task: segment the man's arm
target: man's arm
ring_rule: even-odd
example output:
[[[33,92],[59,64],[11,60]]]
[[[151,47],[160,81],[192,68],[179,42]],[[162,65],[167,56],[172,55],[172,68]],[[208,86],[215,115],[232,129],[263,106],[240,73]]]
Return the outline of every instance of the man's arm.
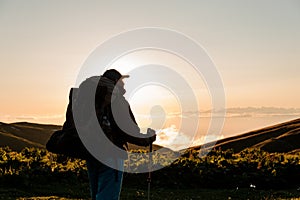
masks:
[[[119,130],[119,132],[126,141],[127,142],[141,146],[147,146],[153,142],[156,138],[155,131],[153,134],[153,132],[149,134],[144,134],[140,133],[140,129],[137,124],[134,116],[129,104],[123,96],[122,98],[115,103],[114,102],[112,110],[113,116]]]

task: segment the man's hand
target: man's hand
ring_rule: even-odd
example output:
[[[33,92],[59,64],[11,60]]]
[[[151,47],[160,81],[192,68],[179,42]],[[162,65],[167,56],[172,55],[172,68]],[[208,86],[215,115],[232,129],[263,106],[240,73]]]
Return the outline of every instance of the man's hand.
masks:
[[[147,135],[149,139],[149,144],[154,142],[156,139],[156,134],[155,130],[154,130],[150,128],[148,128],[147,131]]]

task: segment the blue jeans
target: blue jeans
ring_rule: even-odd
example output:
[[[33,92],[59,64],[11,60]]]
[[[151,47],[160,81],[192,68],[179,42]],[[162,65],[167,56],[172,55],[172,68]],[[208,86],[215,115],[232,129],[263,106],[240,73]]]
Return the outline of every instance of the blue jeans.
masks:
[[[94,159],[87,160],[87,165],[88,173],[90,184],[90,188],[92,199],[93,200],[119,200],[119,198],[121,190],[122,183],[123,173],[122,171],[118,171],[107,166]],[[121,161],[119,160],[120,164],[123,165],[123,160]]]

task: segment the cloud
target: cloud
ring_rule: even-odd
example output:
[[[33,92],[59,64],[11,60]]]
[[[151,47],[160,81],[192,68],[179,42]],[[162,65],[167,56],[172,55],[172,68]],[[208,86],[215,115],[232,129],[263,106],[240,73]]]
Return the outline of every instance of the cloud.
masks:
[[[201,118],[211,117],[213,113],[215,117],[216,117],[220,116],[221,118],[225,110],[226,116],[227,118],[232,117],[262,117],[283,116],[300,116],[300,108],[291,108],[271,107],[230,107],[232,108],[220,109],[205,110],[199,111],[186,111],[182,113],[176,112],[178,113],[167,113],[167,117],[171,118],[174,117],[181,117],[185,118],[196,117],[203,117]]]
[[[224,136],[222,135],[203,135],[199,137],[199,136],[195,138],[189,136],[181,132],[180,133],[178,129],[175,125],[171,125],[171,126],[157,131],[157,139],[154,143],[168,148],[169,148],[176,151],[188,148],[192,146],[197,146],[206,143],[218,140],[224,138]]]
[[[300,114],[300,108],[290,108],[270,107],[248,107],[242,108],[236,107],[238,108],[228,108],[226,109],[227,117],[259,117],[278,116],[299,116]]]
[[[58,124],[58,125],[63,123],[65,119],[65,115],[63,114],[59,114],[55,115],[21,115],[17,116],[9,115],[4,115],[0,116],[0,121],[2,121],[8,123],[18,122],[23,121],[35,123],[43,123],[47,124],[51,123],[54,124]]]
[[[163,113],[166,115],[161,115],[159,116],[155,115],[151,116],[148,114],[141,115],[137,115],[137,117],[144,118],[159,120],[160,119],[162,120],[174,118],[210,118],[213,114],[215,118],[216,117],[223,117],[224,111],[225,111],[226,116],[224,117],[228,118],[237,117],[261,117],[284,116],[300,116],[300,108],[290,108],[270,107],[233,107],[224,109],[200,110],[179,112],[173,112]]]
[[[36,118],[35,117],[31,117],[21,116],[19,117],[15,117],[15,119],[19,121],[20,120],[24,121],[25,119],[25,121],[30,120],[36,120]]]
[[[192,139],[180,132],[179,131],[175,125],[171,125],[171,126],[157,131],[157,139],[155,142],[155,143],[171,149],[174,150],[178,150],[189,147],[192,141]]]

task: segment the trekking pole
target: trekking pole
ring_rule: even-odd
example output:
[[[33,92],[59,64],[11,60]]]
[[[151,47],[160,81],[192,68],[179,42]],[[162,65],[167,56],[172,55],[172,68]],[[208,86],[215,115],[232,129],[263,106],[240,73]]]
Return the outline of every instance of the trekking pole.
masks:
[[[151,172],[152,158],[152,143],[150,143],[149,148],[149,171],[147,180],[148,184],[148,200],[150,200],[150,191],[151,177]]]

